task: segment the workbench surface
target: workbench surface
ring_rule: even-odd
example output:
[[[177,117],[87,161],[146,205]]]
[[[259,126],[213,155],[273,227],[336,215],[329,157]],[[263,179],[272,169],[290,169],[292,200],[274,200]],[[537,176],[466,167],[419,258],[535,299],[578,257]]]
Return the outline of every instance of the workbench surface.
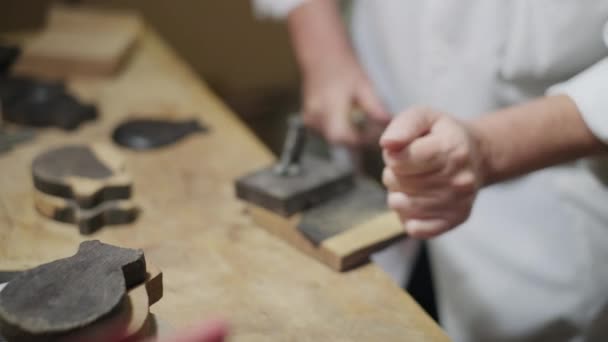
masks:
[[[396,285],[377,267],[372,264],[341,274],[306,256],[251,223],[242,203],[235,199],[232,180],[249,171],[269,164],[274,157],[166,45],[154,32],[147,30],[126,66],[116,78],[103,80],[72,80],[70,85],[81,97],[99,103],[101,118],[71,133],[49,128],[43,131],[33,140],[0,157],[0,270],[21,269],[73,254],[82,240],[97,239],[121,246],[144,249],[147,260],[159,266],[164,274],[165,293],[163,299],[151,308],[155,315],[177,329],[206,318],[221,317],[228,319],[232,328],[231,341],[445,341],[447,337],[407,294]],[[140,152],[122,150],[134,180],[134,199],[142,209],[142,213],[134,225],[107,227],[90,236],[80,236],[76,227],[44,219],[34,209],[30,165],[35,155],[51,147],[72,143],[110,142],[110,135],[116,125],[132,114],[153,115],[157,113],[169,114],[175,118],[198,117],[211,127],[211,133],[192,136],[174,145],[159,150]]]

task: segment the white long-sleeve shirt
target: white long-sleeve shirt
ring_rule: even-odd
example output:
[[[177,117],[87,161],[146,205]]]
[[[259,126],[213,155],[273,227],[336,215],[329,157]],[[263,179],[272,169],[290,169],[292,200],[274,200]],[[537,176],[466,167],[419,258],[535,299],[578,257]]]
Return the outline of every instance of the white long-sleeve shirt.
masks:
[[[590,130],[599,138],[608,142],[608,0],[354,0],[350,25],[353,43],[359,59],[369,75],[377,91],[391,112],[399,112],[414,104],[425,104],[466,119],[547,94],[564,93],[574,100]],[[608,336],[608,279],[608,162],[606,158],[595,158],[549,168],[481,190],[469,221],[451,232],[431,241],[431,257],[439,302],[442,323],[454,341],[606,341]],[[259,10],[280,18],[306,0],[255,0]]]
[[[492,78],[480,83],[504,83],[502,89],[492,89],[504,92],[488,100],[505,106],[546,91],[568,94],[576,103],[590,129],[601,139],[608,142],[608,96],[605,95],[608,87],[608,29],[607,17],[608,1],[583,0],[579,1],[558,0],[530,1],[525,0],[499,1],[390,1],[361,1],[357,2],[353,24],[354,38],[362,54],[385,65],[386,70],[401,70],[397,75],[383,77],[379,85],[385,85],[382,92],[392,109],[401,110],[408,104],[407,97],[411,99],[432,98],[431,90],[420,84],[409,88],[426,89],[426,94],[412,94],[407,85],[422,80],[416,74],[450,72],[442,62],[444,58],[458,59],[462,67],[478,70],[484,66],[492,71]],[[277,18],[282,18],[307,0],[254,0],[258,12]],[[451,42],[458,40],[460,50],[455,54]],[[361,51],[361,47],[367,45],[377,50]],[[460,70],[468,78],[481,73],[475,72],[468,75]],[[553,82],[562,84],[548,88]],[[414,68],[406,68],[407,63]]]

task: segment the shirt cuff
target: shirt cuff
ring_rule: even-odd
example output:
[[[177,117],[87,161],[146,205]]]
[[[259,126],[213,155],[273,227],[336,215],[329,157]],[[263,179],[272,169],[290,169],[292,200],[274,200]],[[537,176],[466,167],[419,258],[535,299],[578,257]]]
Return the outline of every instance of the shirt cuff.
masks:
[[[258,18],[264,18],[268,17],[276,19],[283,19],[287,17],[291,11],[302,4],[308,0],[253,0],[253,5],[255,13]]]
[[[549,88],[547,92],[548,95],[564,94],[569,96],[576,104],[586,124],[595,136],[599,139],[608,144],[608,58],[605,58],[591,67],[567,81]]]

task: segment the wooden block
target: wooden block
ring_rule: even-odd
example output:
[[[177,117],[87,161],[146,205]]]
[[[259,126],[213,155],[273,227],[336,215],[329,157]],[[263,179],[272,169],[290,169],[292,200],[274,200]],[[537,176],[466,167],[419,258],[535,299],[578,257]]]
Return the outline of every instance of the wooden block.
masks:
[[[323,226],[314,226],[318,233],[309,234],[303,233],[299,225],[305,220],[305,216],[311,214],[307,211],[288,217],[283,217],[266,209],[252,205],[248,205],[248,210],[253,219],[260,227],[277,236],[304,253],[320,261],[336,271],[344,271],[355,267],[369,261],[369,255],[406,236],[396,214],[385,209],[362,210],[367,213],[361,214],[355,211],[362,209],[358,206],[360,199],[350,198],[345,194],[334,199],[330,202],[311,209],[318,213],[326,206],[333,211],[333,215],[329,213],[323,214],[326,218],[319,220],[310,220],[309,224],[319,224]],[[356,221],[347,217],[351,215],[356,216]],[[320,240],[314,240],[311,235],[315,236]],[[331,225],[338,225],[342,227],[336,227]]]
[[[292,176],[281,176],[276,174],[272,166],[254,172],[238,179],[235,184],[237,197],[257,206],[265,208],[286,217],[319,204],[338,194],[345,192],[353,187],[353,172],[349,168],[308,155],[303,157],[300,163],[300,174]]]
[[[131,197],[131,189],[132,181],[125,169],[124,160],[116,150],[108,145],[99,144],[94,146],[80,145],[70,145],[52,149],[36,157],[32,164],[32,170],[34,186],[41,192],[54,196],[72,199],[82,208],[93,208],[108,200],[127,199]]]
[[[139,209],[132,200],[111,200],[105,201],[92,208],[86,209],[81,208],[74,199],[67,199],[50,195],[34,190],[34,204],[39,213],[48,218],[56,220],[61,222],[73,224],[77,226],[81,234],[86,235],[93,233],[105,226],[125,224],[131,223],[135,221],[139,213]]]
[[[140,18],[132,12],[116,11],[78,7],[56,6],[49,12],[46,29],[23,47],[22,55],[15,64],[13,68],[15,73],[46,78],[64,78],[74,76],[106,76],[114,74],[124,61],[135,44],[143,29],[143,24]]]
[[[9,341],[51,341],[88,326],[108,316],[123,305],[127,290],[145,282],[147,275],[143,251],[112,246],[96,241],[84,241],[80,246],[77,253],[73,256],[48,263],[26,271],[9,282],[0,294],[0,332]]]
[[[133,339],[137,341],[137,336],[142,335],[148,337],[156,334],[147,330],[145,325],[149,317],[150,312],[149,307],[156,303],[162,298],[163,292],[163,277],[162,273],[158,267],[152,263],[146,263],[147,273],[145,282],[132,288],[128,292],[126,297],[125,310],[118,310],[119,312],[107,319],[103,319],[99,322],[80,330],[61,337],[61,341],[108,341],[107,332],[111,331],[113,335],[117,335],[129,340]],[[22,273],[24,271],[11,271],[9,272],[0,272],[0,283],[2,283],[2,275],[7,274],[7,281]],[[0,341],[4,341],[1,335]]]

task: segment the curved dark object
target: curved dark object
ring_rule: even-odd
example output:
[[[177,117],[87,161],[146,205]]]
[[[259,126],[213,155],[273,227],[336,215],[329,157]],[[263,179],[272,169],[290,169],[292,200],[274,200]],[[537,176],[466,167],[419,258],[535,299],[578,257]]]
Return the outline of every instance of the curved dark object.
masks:
[[[6,74],[19,56],[21,52],[20,48],[18,46],[10,45],[0,45],[0,75]]]
[[[73,256],[48,263],[26,271],[11,280],[0,294],[0,332],[9,340],[34,341],[51,341],[62,335],[77,331],[99,321],[119,309],[127,290],[145,281],[146,275],[146,264],[143,251],[117,247],[96,241],[86,241],[81,243],[77,253]]]
[[[204,132],[208,129],[196,120],[191,120],[179,122],[150,119],[137,119],[122,123],[115,129],[112,136],[114,141],[118,144],[136,150],[144,150],[157,148],[171,144],[193,133],[200,132]]]
[[[28,126],[40,127],[55,126],[67,130],[72,130],[78,127],[82,122],[95,119],[97,115],[97,110],[95,106],[82,103],[68,93],[63,84],[58,82],[49,82],[39,81],[27,78],[11,77],[2,77],[0,81],[0,99],[3,104],[3,119],[10,122]]]

